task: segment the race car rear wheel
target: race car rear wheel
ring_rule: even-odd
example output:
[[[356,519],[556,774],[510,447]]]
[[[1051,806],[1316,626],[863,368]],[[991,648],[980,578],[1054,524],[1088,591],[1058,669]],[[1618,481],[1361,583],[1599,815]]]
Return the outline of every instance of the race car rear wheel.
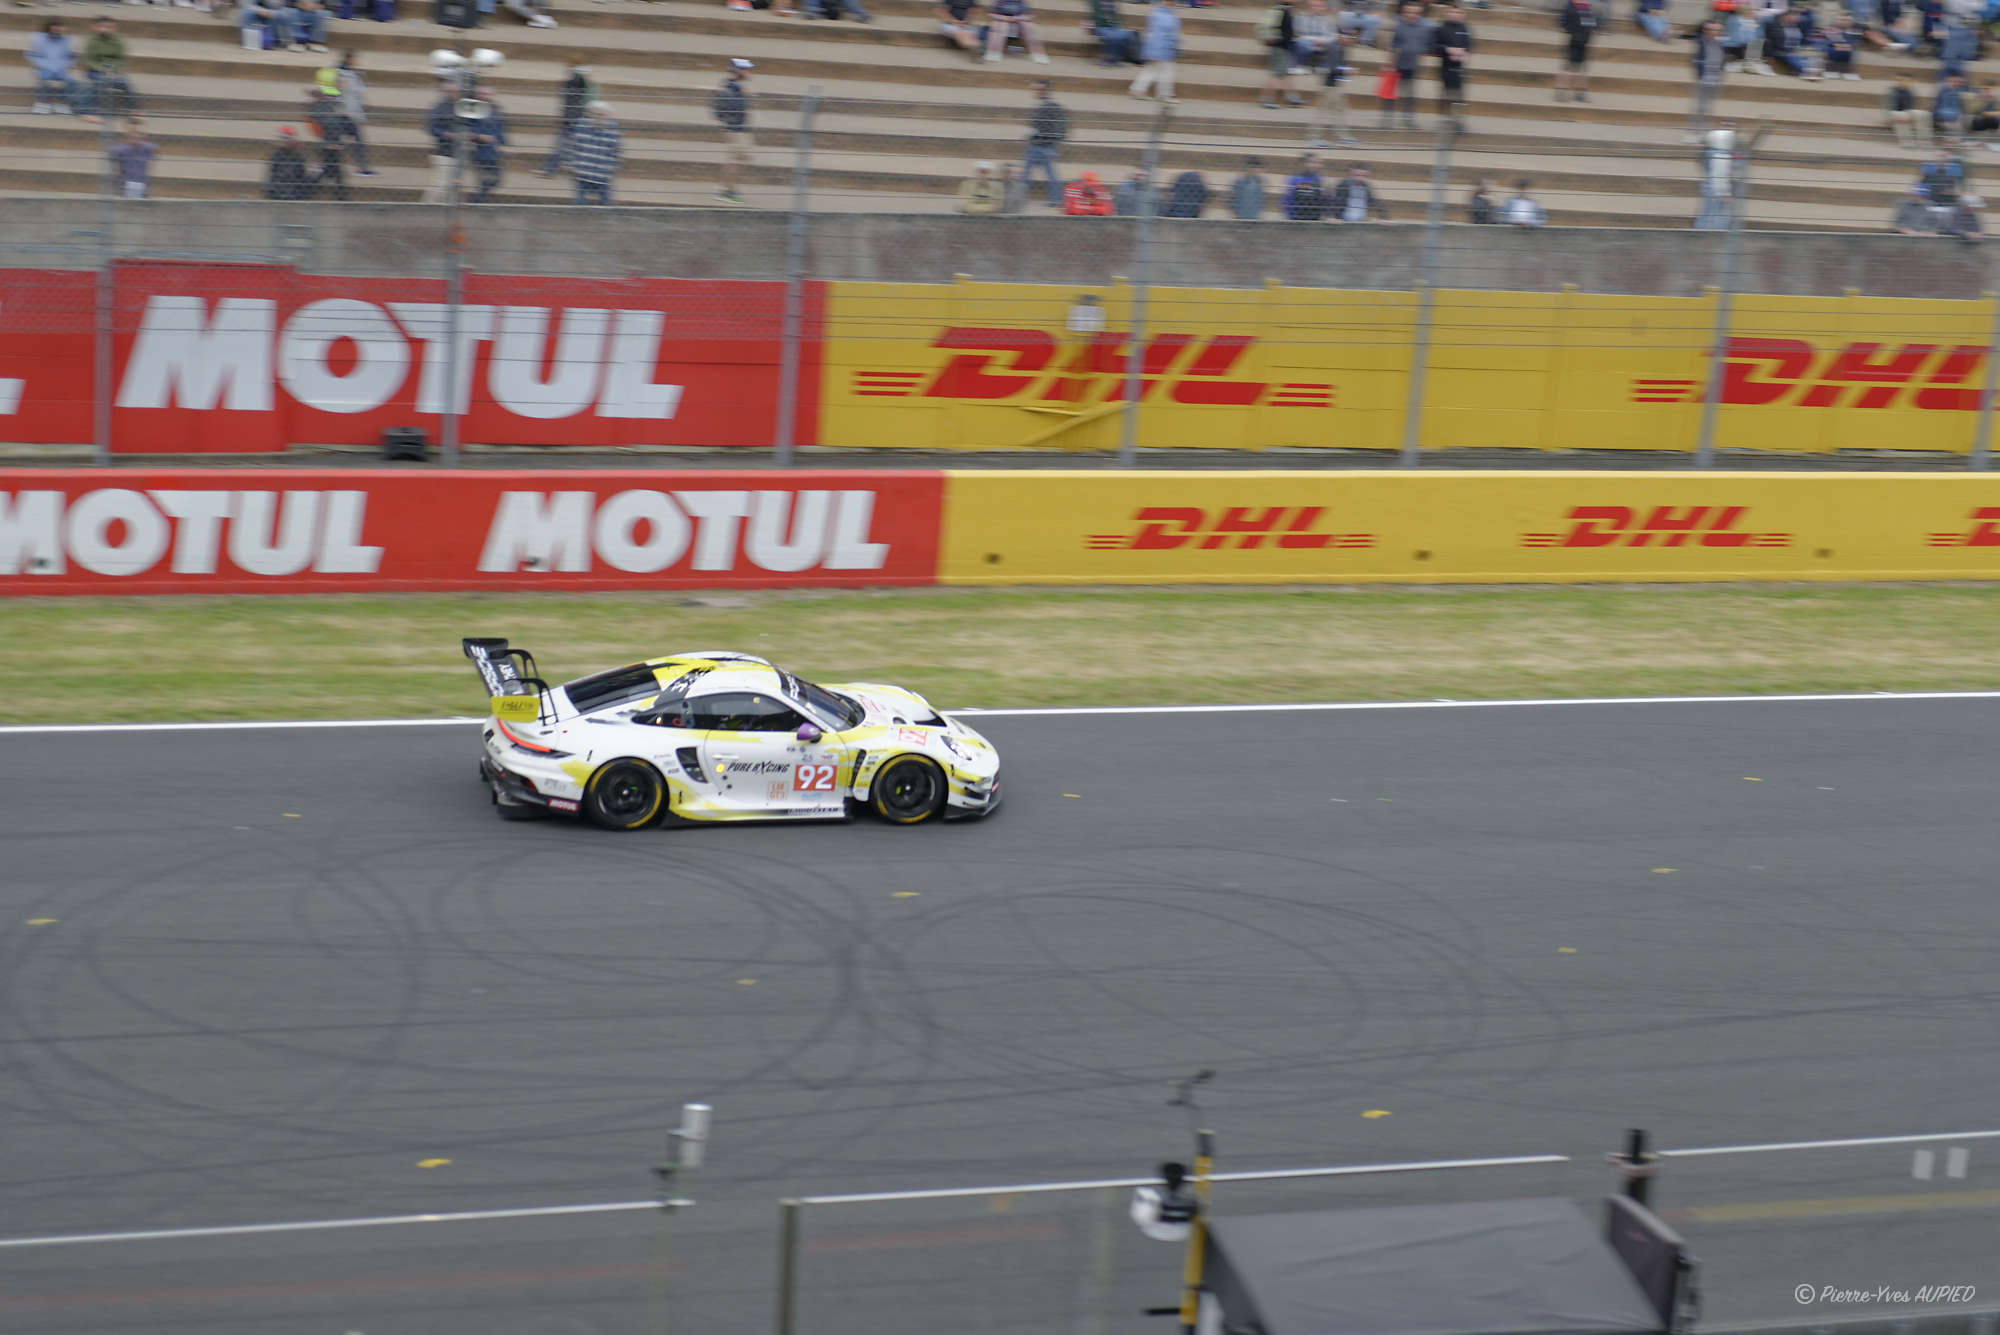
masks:
[[[895,823],[914,824],[934,816],[944,805],[947,794],[945,777],[936,763],[920,755],[906,754],[892,758],[880,769],[872,785],[870,801],[873,809],[882,818]]]
[[[637,830],[649,824],[659,815],[665,801],[665,786],[659,774],[651,766],[637,760],[618,760],[605,765],[592,775],[584,794],[584,810],[593,822],[606,828],[621,830]]]

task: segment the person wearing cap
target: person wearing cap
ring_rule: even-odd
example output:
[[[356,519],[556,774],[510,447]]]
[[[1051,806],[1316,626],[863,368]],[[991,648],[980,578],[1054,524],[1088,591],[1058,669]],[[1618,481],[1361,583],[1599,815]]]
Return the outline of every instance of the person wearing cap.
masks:
[[[308,90],[306,116],[321,140],[323,163],[337,162],[345,145],[352,141],[357,171],[363,175],[374,175],[368,168],[367,152],[358,128],[344,111],[337,90],[337,81],[326,78],[332,71],[323,69],[317,82]]]
[[[571,58],[567,76],[559,92],[559,129],[549,154],[537,171],[537,175],[554,176],[563,170],[570,152],[572,135],[582,122],[591,103],[597,100],[597,90],[580,58]]]
[[[961,184],[958,191],[959,204],[958,213],[972,215],[986,215],[1000,212],[1004,201],[1004,191],[1001,183],[995,176],[995,163],[983,161],[976,164],[973,175]]]
[[[603,101],[594,100],[588,104],[584,118],[571,133],[571,170],[575,184],[573,203],[578,205],[595,204],[608,205],[612,203],[612,183],[622,162],[622,134],[617,122],[611,118],[611,107]]]
[[[749,60],[739,57],[731,59],[728,75],[712,96],[711,111],[720,129],[723,142],[717,197],[722,202],[736,204],[743,202],[736,185],[740,170],[751,164],[754,145],[749,118],[750,95],[745,83],[755,64]]]
[[[277,141],[268,161],[264,197],[271,200],[294,201],[306,199],[310,191],[310,183],[304,157],[299,148],[296,132],[291,126],[282,126],[277,133]]]

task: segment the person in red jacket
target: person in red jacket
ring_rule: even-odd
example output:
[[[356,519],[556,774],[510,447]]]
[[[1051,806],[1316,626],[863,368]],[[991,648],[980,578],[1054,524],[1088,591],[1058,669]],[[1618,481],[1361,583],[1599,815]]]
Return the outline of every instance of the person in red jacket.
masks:
[[[1113,214],[1113,200],[1110,192],[1094,173],[1086,172],[1065,187],[1063,199],[1063,213],[1074,216],[1109,216]]]

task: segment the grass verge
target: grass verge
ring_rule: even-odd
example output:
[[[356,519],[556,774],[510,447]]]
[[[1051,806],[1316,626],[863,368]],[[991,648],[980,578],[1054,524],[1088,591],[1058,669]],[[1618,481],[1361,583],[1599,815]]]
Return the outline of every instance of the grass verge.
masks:
[[[728,595],[419,595],[298,598],[0,599],[0,681],[5,681],[4,721],[388,717],[481,712],[483,695],[456,642],[462,634],[504,635],[534,651],[552,681],[674,649],[730,647],[766,655],[812,677],[906,683],[945,705],[1164,703],[2000,688],[2000,586],[1623,586],[1415,589],[800,592]]]

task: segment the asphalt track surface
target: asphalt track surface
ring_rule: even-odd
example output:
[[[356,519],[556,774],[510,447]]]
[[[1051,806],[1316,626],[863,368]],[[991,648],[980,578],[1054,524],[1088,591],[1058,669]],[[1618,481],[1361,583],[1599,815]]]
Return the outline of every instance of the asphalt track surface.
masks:
[[[0,1331],[527,1335],[769,1331],[777,1200],[794,1194],[1134,1175],[1187,1147],[1184,1115],[1164,1105],[1170,1080],[1213,1067],[1204,1105],[1230,1169],[1561,1152],[1571,1166],[1240,1190],[1225,1199],[1238,1210],[1601,1190],[1610,1184],[1601,1155],[1635,1124],[1680,1147],[1979,1129],[2000,1125],[2000,934],[1993,782],[2000,700],[1887,700],[988,718],[1005,760],[1006,807],[988,822],[905,829],[871,824],[671,829],[618,837],[568,823],[502,824],[475,779],[472,727],[0,735],[0,1238],[643,1199],[682,1101],[711,1101],[717,1128],[693,1210],[0,1250]],[[1971,1284],[2000,1299],[2000,1139],[1920,1179],[1909,1145],[1670,1160],[1658,1199],[1706,1258],[1712,1318],[1794,1320],[1902,1309],[1793,1301],[1796,1286]],[[802,1332],[1162,1331],[1136,1308],[1173,1299],[1173,1251],[1137,1238],[1116,1194],[806,1210]]]

